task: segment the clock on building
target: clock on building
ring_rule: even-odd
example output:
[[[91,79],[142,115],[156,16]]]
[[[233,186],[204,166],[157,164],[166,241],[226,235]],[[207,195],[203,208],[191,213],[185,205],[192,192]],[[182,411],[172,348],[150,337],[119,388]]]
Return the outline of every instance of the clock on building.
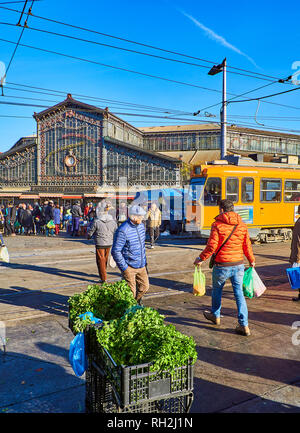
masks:
[[[67,167],[75,167],[77,163],[77,160],[74,154],[70,151],[68,155],[65,158],[64,162]]]

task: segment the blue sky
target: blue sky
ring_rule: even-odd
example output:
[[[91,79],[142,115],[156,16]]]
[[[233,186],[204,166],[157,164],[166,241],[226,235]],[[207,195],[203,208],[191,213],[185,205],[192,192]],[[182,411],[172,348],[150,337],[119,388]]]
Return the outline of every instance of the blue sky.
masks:
[[[105,33],[186,54],[219,63],[226,57],[228,65],[271,76],[284,78],[296,72],[291,66],[298,61],[300,70],[299,23],[300,5],[296,3],[284,6],[281,1],[259,1],[245,2],[230,0],[226,2],[218,0],[211,2],[197,0],[154,0],[148,1],[126,0],[109,2],[69,0],[44,0],[35,2],[32,12],[38,15],[92,29]],[[16,86],[8,83],[22,84],[61,91],[65,93],[80,94],[135,104],[166,108],[191,113],[221,101],[222,75],[208,76],[208,69],[182,64],[77,41],[25,29],[21,43],[88,59],[118,67],[125,68],[213,89],[218,92],[178,84],[38,51],[19,46],[7,75],[4,97],[0,96],[0,102],[7,101],[51,106],[65,97],[37,94],[9,89]],[[15,106],[0,104],[0,152],[8,150],[20,137],[35,133],[36,127],[32,114],[43,108]],[[210,64],[169,54],[110,38],[78,30],[30,17],[28,24],[33,27],[163,56],[211,66]],[[271,104],[260,103],[257,120],[270,129],[275,128],[300,130],[300,110]],[[257,107],[257,101],[228,105],[228,122],[256,126],[254,117]],[[227,92],[234,94],[240,94],[266,84],[270,81],[227,73]],[[123,115],[118,115],[136,126],[145,126],[193,122]],[[300,90],[273,98],[268,101],[300,108]],[[288,84],[273,84],[241,99],[256,97],[291,89]],[[108,106],[112,112],[142,114],[141,108],[112,104],[108,102],[97,102],[98,107]],[[21,27],[0,25],[0,38],[17,42]],[[15,45],[0,41],[0,61],[7,65]],[[17,23],[20,14],[0,9],[0,22]],[[218,117],[212,118],[199,117],[199,120],[217,120],[219,115],[219,105],[206,111]],[[2,5],[22,10],[22,3]],[[30,118],[10,118],[1,116],[27,116]],[[26,98],[44,99],[48,101],[34,101]],[[0,4],[13,0],[0,0]],[[180,116],[187,119],[193,116]],[[153,116],[158,113],[147,112]]]

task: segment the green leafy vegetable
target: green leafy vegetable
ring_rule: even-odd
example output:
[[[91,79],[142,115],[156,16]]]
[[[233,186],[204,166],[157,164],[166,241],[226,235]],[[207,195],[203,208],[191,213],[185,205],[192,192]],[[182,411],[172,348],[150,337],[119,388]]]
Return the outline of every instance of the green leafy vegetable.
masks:
[[[110,322],[105,322],[102,328],[96,331],[97,338],[100,344],[106,348],[118,365],[135,365],[152,362],[151,371],[171,370],[186,364],[191,357],[194,363],[197,358],[196,345],[194,339],[183,334],[176,330],[175,326],[164,324],[164,316],[160,315],[157,311],[151,308],[145,307],[146,308],[133,309],[125,314],[120,320],[114,320]]]
[[[75,333],[83,331],[91,321],[88,317],[84,319],[77,317],[81,314],[88,312],[92,312],[96,318],[108,321],[115,319],[120,318],[128,308],[138,305],[133,296],[132,292],[126,281],[123,280],[112,284],[104,283],[100,286],[98,285],[89,285],[86,291],[80,294],[76,294],[69,298],[69,319],[72,327]]]

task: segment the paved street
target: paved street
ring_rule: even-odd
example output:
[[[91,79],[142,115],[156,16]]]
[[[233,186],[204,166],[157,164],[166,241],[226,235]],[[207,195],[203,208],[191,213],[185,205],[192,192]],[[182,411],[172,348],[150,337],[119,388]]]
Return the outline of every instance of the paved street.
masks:
[[[236,322],[236,308],[230,284],[225,285],[221,328],[216,328],[203,318],[202,311],[210,307],[211,279],[207,264],[203,266],[207,280],[207,294],[201,298],[192,296],[193,261],[202,245],[195,239],[162,239],[154,250],[147,250],[151,287],[143,304],[157,309],[166,316],[167,321],[176,325],[177,329],[195,338],[197,344],[198,360],[195,366],[195,397],[191,412],[300,412],[300,343],[300,337],[295,334],[300,320],[300,304],[290,301],[295,294],[289,287],[285,272],[290,248],[290,243],[283,243],[254,246],[258,272],[268,288],[261,298],[248,300],[249,322],[252,334],[248,339],[233,333]],[[89,282],[97,282],[98,278],[93,244],[81,238],[71,239],[63,235],[57,238],[25,237],[8,238],[7,243],[11,257],[11,264],[0,267],[0,319],[6,326],[7,347],[6,352],[0,351],[0,412],[84,412],[84,377],[76,377],[68,361],[68,349],[73,336],[68,328],[67,309],[68,296],[86,289]],[[109,269],[109,281],[120,279],[120,272],[115,269]]]

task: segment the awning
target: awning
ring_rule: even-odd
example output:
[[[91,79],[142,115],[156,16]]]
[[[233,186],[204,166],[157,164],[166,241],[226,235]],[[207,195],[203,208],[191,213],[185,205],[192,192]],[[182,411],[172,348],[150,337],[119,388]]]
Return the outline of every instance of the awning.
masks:
[[[41,197],[38,195],[23,195],[23,194],[18,197],[21,199],[38,199]]]
[[[60,197],[63,199],[81,199],[84,197],[81,195],[75,195],[77,196],[73,195],[72,196],[70,195],[71,196],[67,195],[61,195]]]
[[[60,197],[61,199],[62,195],[63,194],[55,193],[39,193],[39,196],[42,197],[47,197],[51,198],[56,197]]]
[[[120,199],[134,199],[135,196],[133,195],[116,195],[108,193],[102,193],[104,194],[99,193],[96,193],[92,194],[84,194],[84,197],[89,198],[103,198]]]
[[[12,193],[6,192],[8,193],[4,192],[1,192],[0,195],[0,197],[20,197],[21,194],[19,193]]]

